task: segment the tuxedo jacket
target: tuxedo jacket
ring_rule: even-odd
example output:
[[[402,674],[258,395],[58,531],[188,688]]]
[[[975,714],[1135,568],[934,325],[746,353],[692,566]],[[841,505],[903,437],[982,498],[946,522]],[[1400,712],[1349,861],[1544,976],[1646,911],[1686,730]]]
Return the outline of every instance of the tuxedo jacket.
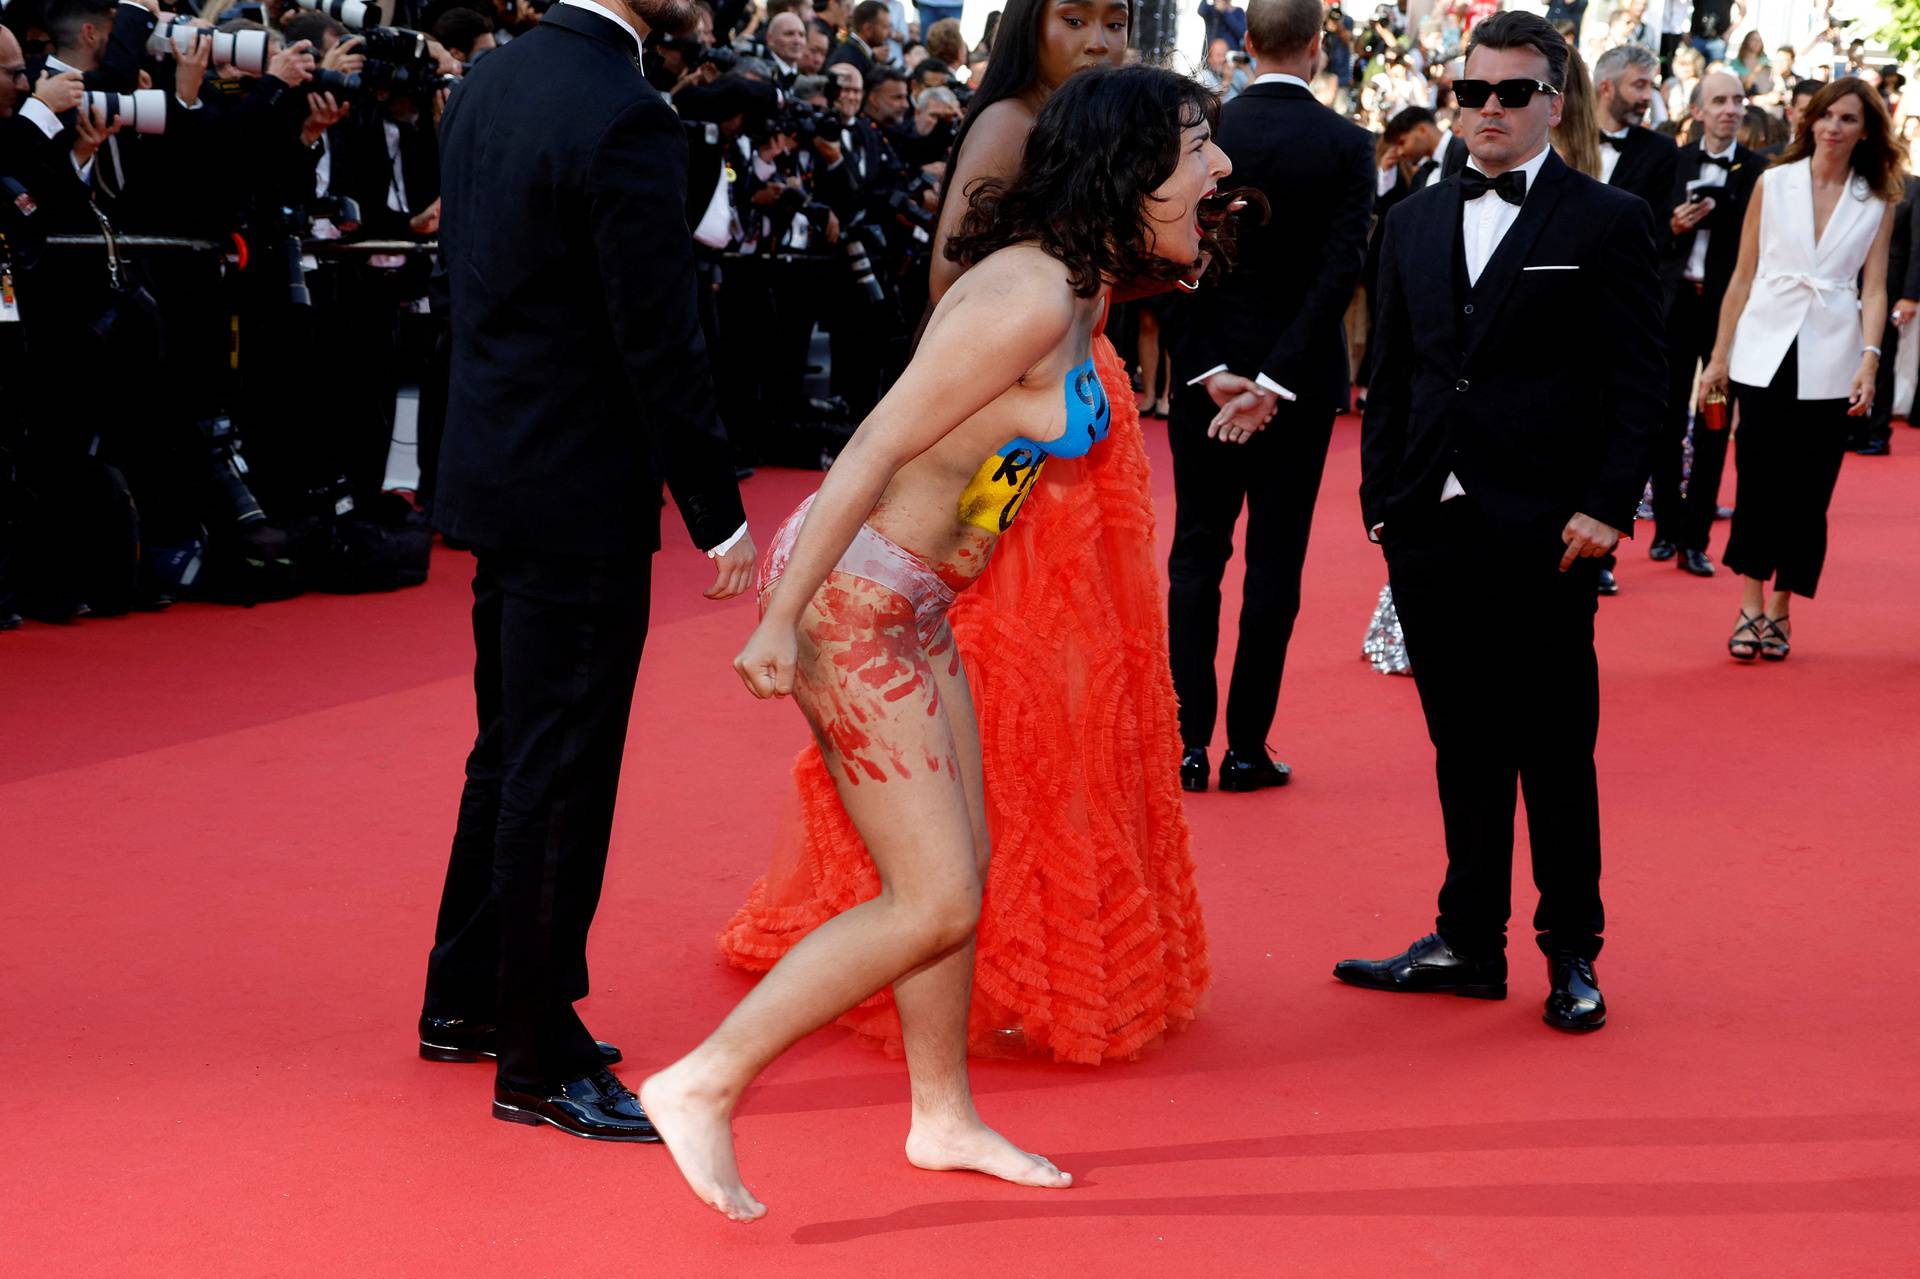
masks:
[[[691,237],[686,220],[687,147],[678,117],[640,73],[636,43],[616,24],[579,7],[556,5],[539,26],[475,64],[443,116],[440,243],[450,291],[451,380],[435,512],[442,530],[480,547],[563,555],[616,556],[650,553],[660,545],[658,493],[664,479],[697,546],[713,548],[745,521],[698,319]]]
[[[1442,148],[1439,159],[1443,172],[1443,177],[1452,177],[1463,169],[1471,155],[1462,137],[1457,134],[1449,134]],[[1416,185],[1423,181],[1423,177],[1416,177]],[[1423,173],[1431,173],[1424,166]]]
[[[1893,301],[1906,300],[1920,301],[1920,218],[1913,217],[1916,197],[1920,197],[1920,177],[1909,176],[1905,180],[1903,197],[1896,207],[1892,241],[1890,246],[1887,279],[1888,294]]]
[[[1667,203],[1673,190],[1678,160],[1678,147],[1671,138],[1647,128],[1635,126],[1627,131],[1624,148],[1608,182],[1613,187],[1633,193],[1646,202],[1655,215],[1656,228],[1664,225],[1673,205]],[[1611,145],[1603,140],[1602,147]]]
[[[1229,186],[1253,186],[1266,196],[1272,211],[1264,224],[1252,208],[1239,217],[1234,267],[1220,282],[1176,299],[1179,321],[1171,327],[1175,360],[1188,377],[1221,364],[1248,378],[1263,373],[1295,395],[1300,406],[1336,410],[1346,398],[1349,372],[1341,321],[1362,271],[1374,198],[1376,172],[1371,134],[1335,114],[1298,86],[1272,83],[1252,86],[1222,108],[1217,141],[1234,163]]]
[[[1704,276],[1704,295],[1716,315],[1730,282],[1738,257],[1739,242],[1752,195],[1768,162],[1752,150],[1737,144],[1724,186],[1707,190],[1715,203],[1714,210],[1693,229],[1677,237],[1669,232],[1672,212],[1687,199],[1687,185],[1699,176],[1704,166],[1702,146],[1696,142],[1678,150],[1673,188],[1664,204],[1653,209],[1657,231],[1663,232],[1662,274],[1669,301],[1681,286],[1699,232],[1709,233]]]
[[[1660,303],[1652,213],[1644,202],[1580,174],[1550,152],[1534,185],[1475,285],[1468,285],[1462,231],[1463,197],[1457,176],[1411,196],[1389,214],[1380,270],[1382,305],[1362,437],[1362,509],[1367,527],[1384,522],[1383,541],[1392,539],[1397,520],[1437,506],[1448,473],[1454,473],[1494,529],[1526,536],[1554,532],[1580,512],[1629,531],[1645,482],[1651,436],[1660,418],[1667,383],[1659,326],[1647,323]],[[1606,348],[1584,364],[1570,358],[1585,334],[1608,334]]]

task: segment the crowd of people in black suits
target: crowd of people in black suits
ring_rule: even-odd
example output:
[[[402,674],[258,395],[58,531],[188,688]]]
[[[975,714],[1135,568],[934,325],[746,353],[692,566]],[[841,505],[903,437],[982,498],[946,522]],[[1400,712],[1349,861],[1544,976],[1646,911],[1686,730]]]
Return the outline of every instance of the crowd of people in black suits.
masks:
[[[0,364],[0,627],[161,608],[182,597],[253,603],[310,589],[381,589],[421,580],[447,399],[446,283],[437,277],[441,120],[466,71],[541,21],[552,0],[399,0],[398,7],[298,0],[10,0],[0,18],[0,266],[7,278]],[[689,30],[649,35],[641,68],[678,111],[690,155],[687,221],[697,240],[702,324],[718,363],[736,463],[822,464],[897,374],[924,297],[925,258],[970,56],[954,20],[896,31],[886,3],[700,3]],[[416,389],[417,484],[388,474],[397,410]],[[814,331],[831,332],[831,359],[819,362]]]

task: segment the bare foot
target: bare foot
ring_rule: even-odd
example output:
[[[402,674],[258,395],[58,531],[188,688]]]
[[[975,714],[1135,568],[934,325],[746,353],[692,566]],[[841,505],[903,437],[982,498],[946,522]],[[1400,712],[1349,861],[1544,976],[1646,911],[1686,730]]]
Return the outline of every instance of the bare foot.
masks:
[[[1066,1188],[1072,1184],[1072,1178],[1043,1157],[1023,1151],[976,1118],[969,1122],[949,1125],[915,1122],[905,1147],[908,1160],[917,1167],[932,1171],[973,1170],[1020,1185],[1044,1188]]]
[[[730,1124],[732,1100],[700,1085],[684,1060],[647,1079],[639,1089],[640,1102],[670,1151],[682,1175],[697,1197],[736,1222],[751,1222],[765,1215],[767,1209],[745,1187],[738,1172]]]

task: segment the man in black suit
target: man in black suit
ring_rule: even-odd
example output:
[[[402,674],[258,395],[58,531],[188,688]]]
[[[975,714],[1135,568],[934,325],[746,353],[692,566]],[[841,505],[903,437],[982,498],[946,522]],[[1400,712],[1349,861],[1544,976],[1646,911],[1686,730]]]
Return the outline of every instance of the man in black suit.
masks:
[[[1226,713],[1227,749],[1219,770],[1222,790],[1247,791],[1286,783],[1291,770],[1270,760],[1264,743],[1274,718],[1288,644],[1299,606],[1301,572],[1334,417],[1349,397],[1342,319],[1362,268],[1376,179],[1371,136],[1318,103],[1307,87],[1321,53],[1319,0],[1255,0],[1247,12],[1247,43],[1255,59],[1253,84],[1222,110],[1218,141],[1235,163],[1235,183],[1262,190],[1272,207],[1269,219],[1243,218],[1235,268],[1219,286],[1178,301],[1173,358],[1192,380],[1175,398],[1168,424],[1177,499],[1170,576],[1170,654],[1185,750],[1181,781],[1188,790],[1206,790],[1217,697],[1214,670],[1221,603],[1220,587],[1240,510],[1247,507],[1246,572],[1238,642]],[[1249,420],[1219,421],[1250,410]]]
[[[1666,325],[1669,378],[1663,427],[1655,443],[1651,467],[1657,532],[1648,554],[1656,561],[1676,560],[1685,571],[1703,578],[1716,571],[1707,551],[1727,449],[1728,429],[1709,429],[1705,414],[1693,415],[1692,391],[1697,364],[1709,358],[1716,338],[1721,306],[1737,260],[1743,220],[1767,161],[1738,143],[1738,131],[1744,116],[1745,95],[1740,79],[1726,72],[1709,73],[1695,86],[1691,113],[1703,136],[1679,151],[1675,187],[1660,214],[1668,221],[1661,269],[1666,293]],[[1693,421],[1691,467],[1684,498],[1680,486],[1690,417]]]
[[[441,246],[451,292],[452,380],[435,513],[442,530],[477,549],[473,608],[479,733],[471,754],[428,973],[421,1029],[421,1055],[443,1061],[498,1055],[494,1115],[606,1140],[658,1140],[633,1096],[607,1068],[620,1054],[588,1033],[571,1005],[588,992],[585,939],[600,893],[634,683],[648,619],[651,555],[660,545],[659,492],[664,479],[696,544],[720,562],[710,598],[729,598],[749,586],[754,561],[698,322],[685,197],[686,144],[680,121],[640,72],[641,41],[648,28],[684,29],[687,0],[625,0],[619,8],[561,0],[535,29],[478,63],[443,117]]]
[[[1904,196],[1897,206],[1887,274],[1889,292],[1897,299],[1882,341],[1886,353],[1881,358],[1873,406],[1853,447],[1863,456],[1885,456],[1891,452],[1891,424],[1895,394],[1895,364],[1900,342],[1914,340],[1903,335],[1920,310],[1920,218],[1914,217],[1916,197],[1920,197],[1920,178],[1909,176],[1905,181]]]
[[[1673,140],[1643,126],[1658,87],[1659,55],[1642,45],[1627,44],[1605,51],[1593,67],[1597,121],[1601,129],[1601,178],[1608,184],[1639,196],[1654,213],[1657,225],[1667,207],[1677,168],[1677,146]],[[1612,595],[1618,592],[1613,556],[1603,558],[1595,586],[1599,594]],[[1658,324],[1658,315],[1648,315],[1642,323]]]
[[[1598,1028],[1606,1012],[1591,965],[1601,946],[1600,837],[1594,758],[1599,704],[1593,633],[1595,564],[1632,524],[1666,378],[1655,317],[1659,296],[1652,214],[1644,203],[1571,170],[1547,146],[1569,53],[1564,40],[1535,15],[1508,10],[1476,25],[1458,92],[1472,164],[1458,176],[1409,198],[1391,214],[1381,262],[1381,344],[1363,428],[1361,500],[1366,528],[1382,545],[1435,757],[1448,857],[1436,931],[1389,960],[1343,960],[1334,975],[1359,987],[1504,998],[1516,782],[1525,797],[1539,907],[1533,921],[1550,970],[1546,1022],[1567,1031]],[[1572,395],[1573,326],[1611,337],[1607,358],[1581,371]]]
[[[881,0],[863,0],[854,8],[847,38],[837,45],[829,55],[826,65],[830,66],[844,62],[854,66],[865,81],[885,55],[885,47],[892,34],[889,7]]]

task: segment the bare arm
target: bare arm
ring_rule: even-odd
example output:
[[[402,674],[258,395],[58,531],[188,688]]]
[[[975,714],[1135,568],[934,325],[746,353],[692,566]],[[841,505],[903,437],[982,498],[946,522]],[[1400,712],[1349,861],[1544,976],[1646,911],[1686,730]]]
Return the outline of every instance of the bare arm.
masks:
[[[1704,387],[1725,390],[1728,380],[1727,370],[1735,331],[1750,295],[1752,285],[1757,272],[1762,211],[1766,183],[1756,183],[1742,229],[1738,257],[1720,312],[1716,341],[1703,378]]]
[[[1060,275],[1037,276],[1023,265],[1001,263],[938,310],[928,330],[933,339],[854,434],[823,481],[757,630],[735,661],[735,667],[756,697],[783,696],[792,692],[798,620],[900,468],[930,448],[1013,385],[1066,339],[1075,315],[1075,300]]]
[[[1895,205],[1886,201],[1881,220],[1865,265],[1862,282],[1860,320],[1863,349],[1860,367],[1854,375],[1850,396],[1849,415],[1862,416],[1871,410],[1881,356],[1878,352],[1888,315],[1887,280],[1888,257],[1893,229]]]

